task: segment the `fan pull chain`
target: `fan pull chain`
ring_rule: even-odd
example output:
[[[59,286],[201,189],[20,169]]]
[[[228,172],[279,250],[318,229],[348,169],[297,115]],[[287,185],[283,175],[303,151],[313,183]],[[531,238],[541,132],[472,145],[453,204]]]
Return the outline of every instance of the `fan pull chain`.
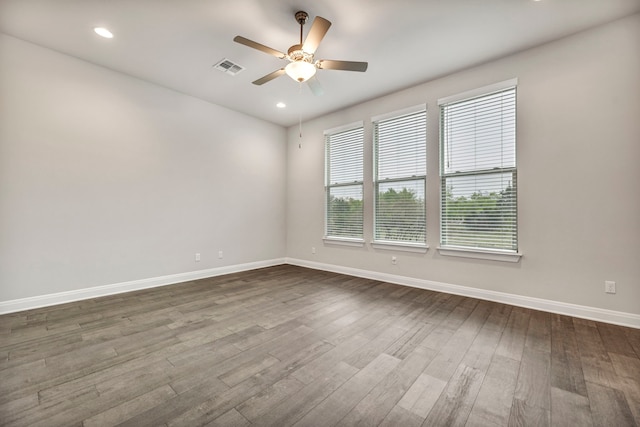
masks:
[[[301,115],[301,111],[299,108],[299,137],[300,141],[299,142],[299,149],[301,149],[302,133],[302,124]],[[302,100],[302,82],[300,82],[299,85],[299,92],[300,100]]]

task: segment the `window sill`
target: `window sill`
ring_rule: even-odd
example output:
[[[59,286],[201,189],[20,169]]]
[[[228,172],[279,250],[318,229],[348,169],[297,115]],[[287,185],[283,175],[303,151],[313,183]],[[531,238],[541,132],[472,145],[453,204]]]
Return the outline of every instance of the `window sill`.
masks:
[[[497,261],[510,262],[517,263],[523,255],[521,253],[493,250],[489,250],[455,247],[449,247],[444,246],[436,248],[440,255],[447,256],[461,257]]]
[[[364,247],[365,243],[363,239],[352,238],[326,237],[323,238],[324,243],[334,245],[344,246],[357,247]]]
[[[421,253],[426,253],[429,247],[429,246],[423,243],[394,242],[388,241],[373,241],[369,244],[375,249],[388,250],[408,252]]]

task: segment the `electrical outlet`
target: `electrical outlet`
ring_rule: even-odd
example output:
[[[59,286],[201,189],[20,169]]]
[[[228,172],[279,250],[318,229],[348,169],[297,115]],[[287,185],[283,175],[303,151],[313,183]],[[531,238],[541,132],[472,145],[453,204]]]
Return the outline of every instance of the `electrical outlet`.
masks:
[[[314,254],[316,254],[316,248],[314,247],[311,248],[311,253]]]
[[[201,259],[201,254],[199,253],[195,253],[195,262],[199,262]]]
[[[396,265],[397,263],[397,258],[396,256],[392,256],[391,261],[392,265]]]
[[[616,282],[614,281],[605,281],[605,291],[606,293],[615,294],[616,292]]]
[[[219,250],[221,251],[218,251],[218,258],[221,259],[223,258],[223,251]]]

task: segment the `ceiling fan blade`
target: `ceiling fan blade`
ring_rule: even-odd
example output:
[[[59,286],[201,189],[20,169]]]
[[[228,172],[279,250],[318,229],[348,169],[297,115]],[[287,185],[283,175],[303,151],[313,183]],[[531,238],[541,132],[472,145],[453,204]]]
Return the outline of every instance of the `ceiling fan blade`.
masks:
[[[304,52],[311,54],[315,53],[315,52],[328,30],[331,25],[331,22],[321,17],[316,16],[304,42],[302,48]]]
[[[319,60],[318,63],[318,68],[321,69],[342,70],[363,72],[367,70],[368,64],[367,62],[346,61],[334,60]]]
[[[284,68],[282,68],[264,76],[261,78],[252,82],[253,84],[257,85],[261,85],[270,81],[286,73]]]
[[[236,42],[244,45],[261,51],[266,53],[277,57],[283,60],[286,56],[286,54],[251,40],[245,38],[241,36],[236,36],[233,40]]]
[[[322,86],[316,76],[315,76],[307,80],[308,86],[313,94],[316,96],[320,96],[324,94],[324,90]]]

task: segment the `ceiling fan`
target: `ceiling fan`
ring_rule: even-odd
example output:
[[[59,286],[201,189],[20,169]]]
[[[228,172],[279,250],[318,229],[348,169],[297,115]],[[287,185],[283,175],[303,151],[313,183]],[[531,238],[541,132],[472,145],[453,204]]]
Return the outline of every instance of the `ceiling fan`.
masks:
[[[290,62],[284,67],[251,82],[256,85],[262,85],[284,74],[299,82],[308,82],[310,88],[314,94],[318,95],[322,94],[322,89],[317,80],[312,78],[318,69],[340,70],[364,72],[368,66],[367,62],[344,61],[334,60],[314,60],[314,54],[331,25],[330,21],[318,16],[314,19],[306,38],[303,42],[303,27],[309,16],[305,11],[297,11],[294,18],[300,25],[300,43],[290,47],[286,54],[238,35],[232,40],[236,42],[272,55],[280,59],[285,59]]]

